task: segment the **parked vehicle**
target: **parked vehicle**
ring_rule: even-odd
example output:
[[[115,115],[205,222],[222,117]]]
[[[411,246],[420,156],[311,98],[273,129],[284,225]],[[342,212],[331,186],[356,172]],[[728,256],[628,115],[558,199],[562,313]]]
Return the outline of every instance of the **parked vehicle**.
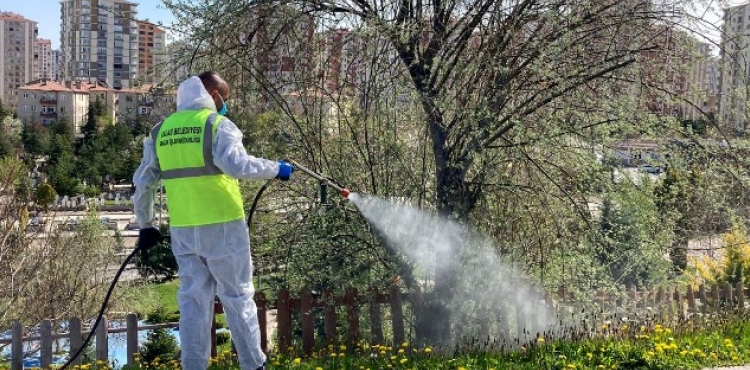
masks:
[[[640,171],[652,174],[660,174],[664,172],[664,171],[663,167],[650,165],[651,164],[645,164],[640,167]]]

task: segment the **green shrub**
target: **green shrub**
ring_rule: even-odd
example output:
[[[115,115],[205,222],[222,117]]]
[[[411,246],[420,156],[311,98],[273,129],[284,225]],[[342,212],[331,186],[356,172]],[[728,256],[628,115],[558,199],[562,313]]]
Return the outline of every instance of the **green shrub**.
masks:
[[[179,350],[176,339],[170,333],[168,329],[161,328],[159,329],[155,329],[148,333],[146,342],[144,343],[139,352],[142,362],[150,364],[157,358],[163,359],[171,359]]]
[[[224,331],[222,332],[217,332],[216,337],[217,345],[222,345],[230,341],[231,339],[231,335],[228,331]]]

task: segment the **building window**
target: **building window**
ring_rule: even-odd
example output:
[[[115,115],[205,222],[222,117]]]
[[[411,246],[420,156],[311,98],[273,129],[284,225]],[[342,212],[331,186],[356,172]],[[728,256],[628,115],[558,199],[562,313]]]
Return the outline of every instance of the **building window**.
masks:
[[[28,111],[28,107],[29,106],[25,105],[23,107],[23,112],[27,112]]]
[[[27,93],[23,93],[23,98],[28,98],[29,96],[29,94]]]
[[[60,113],[64,113],[65,111],[65,107],[63,106],[64,107],[60,107]]]
[[[35,105],[34,105],[31,107],[31,111],[34,112],[38,111],[37,110],[37,106]]]

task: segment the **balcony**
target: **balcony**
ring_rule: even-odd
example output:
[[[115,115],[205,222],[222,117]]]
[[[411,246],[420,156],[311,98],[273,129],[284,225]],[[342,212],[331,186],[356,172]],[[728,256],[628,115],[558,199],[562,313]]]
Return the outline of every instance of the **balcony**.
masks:
[[[55,96],[42,96],[40,100],[41,103],[44,104],[56,104],[57,100]]]
[[[39,115],[43,118],[49,118],[56,119],[57,117],[57,112],[43,112]]]

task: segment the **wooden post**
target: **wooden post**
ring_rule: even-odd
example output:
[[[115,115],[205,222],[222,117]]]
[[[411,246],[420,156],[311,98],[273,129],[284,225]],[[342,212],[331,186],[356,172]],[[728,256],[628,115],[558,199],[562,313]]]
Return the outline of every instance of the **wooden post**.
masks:
[[[130,366],[135,366],[135,354],[139,352],[138,335],[138,319],[136,313],[129,313],[126,317],[126,337],[127,359],[127,364]]]
[[[666,289],[665,302],[669,311],[669,324],[674,320],[680,316],[680,310],[681,308],[676,298],[676,293],[674,288],[670,286]]]
[[[676,303],[677,312],[677,316],[678,320],[680,320],[684,319],[684,310],[683,297],[681,292],[680,291],[679,287],[675,287],[674,290],[674,295]]]
[[[258,292],[255,294],[255,298],[257,310],[257,314],[260,331],[260,335],[261,349],[266,353],[268,349],[267,328],[267,303],[265,295],[263,292]]]
[[[52,324],[49,319],[45,319],[41,321],[40,334],[40,363],[42,370],[50,367],[52,363]]]
[[[82,328],[81,320],[77,317],[74,317],[69,320],[69,330],[70,352],[69,356],[73,356],[82,346],[83,343]],[[71,365],[81,365],[83,357],[81,353],[72,360]]]
[[[688,305],[688,309],[690,314],[693,315],[696,313],[695,296],[693,287],[689,285],[687,288],[686,297]]]
[[[217,340],[216,336],[217,324],[216,315],[224,312],[222,303],[219,301],[214,301],[213,310],[211,332],[210,330],[211,346],[211,357],[216,358],[218,354],[217,345]]]
[[[349,347],[354,348],[359,340],[359,305],[357,295],[357,290],[354,288],[348,288],[346,292],[345,301],[346,303],[348,332],[347,343]]]
[[[725,306],[725,310],[730,312],[733,305],[733,288],[729,282],[726,282],[724,288]]]
[[[100,361],[108,362],[108,321],[106,315],[102,315],[101,320],[96,328],[95,340],[96,344],[96,357],[97,361],[102,360]]]
[[[302,331],[302,341],[303,353],[307,355],[311,354],[313,352],[314,342],[314,319],[312,313],[312,294],[309,289],[305,289],[301,292],[300,299],[300,311]]]
[[[289,352],[289,347],[291,347],[291,338],[292,334],[291,319],[290,294],[288,290],[283,289],[278,292],[277,299],[277,312],[278,328],[279,352],[285,354]]]
[[[744,298],[745,298],[743,283],[744,282],[740,281],[736,284],[736,294],[738,305],[738,310],[739,312],[743,312],[745,308],[744,307],[745,302]]]
[[[12,325],[11,331],[12,335],[11,353],[11,370],[23,370],[23,325],[19,321],[15,321]]]
[[[324,294],[324,321],[326,341],[329,346],[335,344],[337,335],[336,312],[336,305],[335,298],[331,290],[326,290]]]
[[[719,313],[719,309],[721,306],[721,298],[719,295],[719,284],[715,284],[711,286],[711,297],[713,297],[714,301],[714,313]]]
[[[705,284],[700,284],[699,289],[699,297],[702,305],[701,308],[701,312],[705,314],[706,312],[707,314],[708,301]]]
[[[393,334],[393,347],[397,347],[403,343],[405,339],[404,322],[402,302],[400,289],[396,284],[392,284],[389,289],[391,315]]]
[[[654,307],[658,315],[659,319],[663,323],[667,317],[671,316],[671,309],[666,308],[667,304],[665,297],[665,292],[664,288],[660,286],[657,291]]]
[[[378,300],[379,296],[377,288],[373,287],[371,290],[371,301],[369,307],[369,313],[371,325],[371,343],[379,344],[383,343],[384,339],[383,334],[381,312],[380,308],[380,304]]]

